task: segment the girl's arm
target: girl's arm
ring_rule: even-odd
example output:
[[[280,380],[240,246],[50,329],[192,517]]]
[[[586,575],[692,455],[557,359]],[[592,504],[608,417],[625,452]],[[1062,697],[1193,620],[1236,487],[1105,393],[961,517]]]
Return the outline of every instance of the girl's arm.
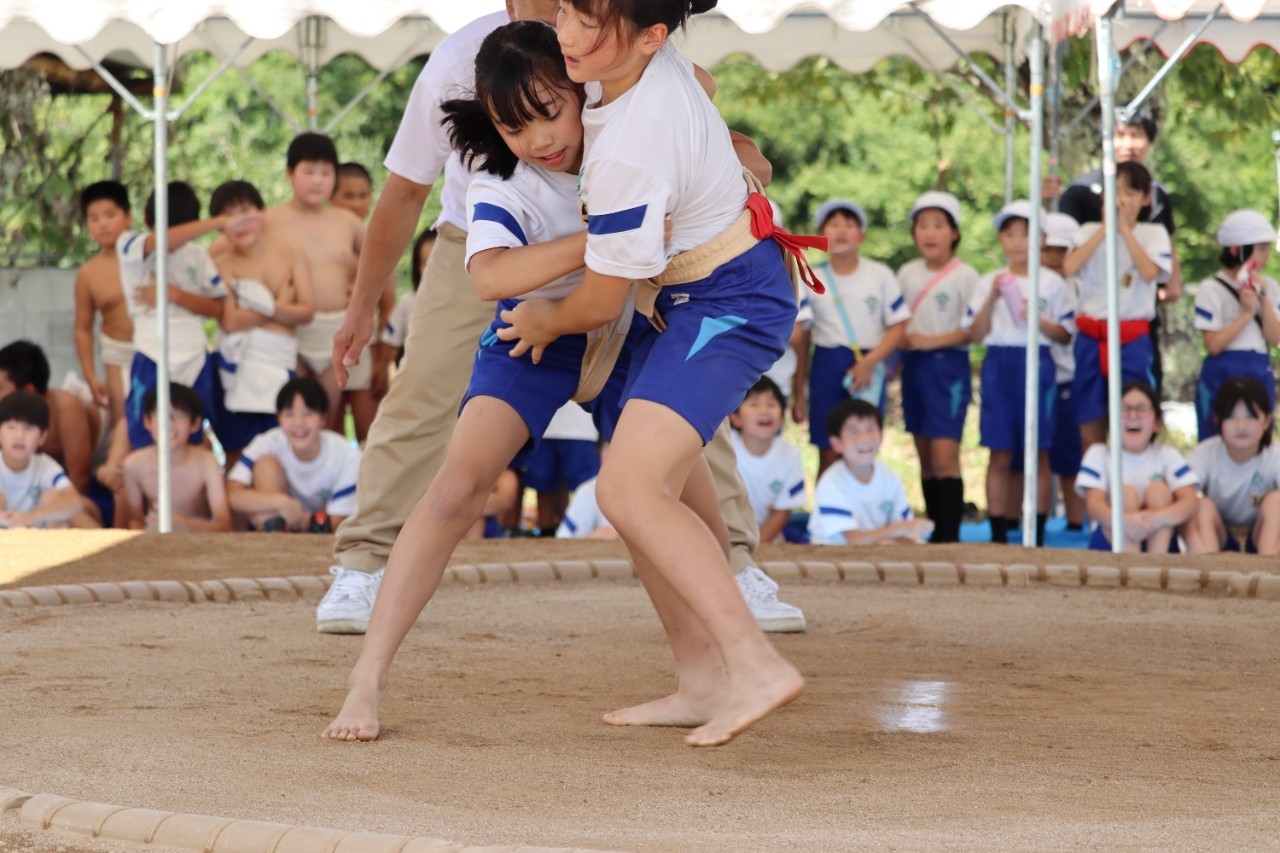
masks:
[[[950,348],[965,345],[971,342],[969,333],[963,329],[953,332],[936,335],[910,334],[906,335],[906,348],[918,351],[926,351],[945,348]]]
[[[1158,265],[1148,256],[1146,250],[1138,240],[1133,230],[1128,228],[1120,228],[1120,235],[1127,247],[1135,269],[1144,282],[1156,282],[1162,272]]]
[[[1067,343],[1071,341],[1071,334],[1063,325],[1049,321],[1043,317],[1039,317],[1039,326],[1040,330],[1045,336],[1058,343]]]
[[[532,350],[533,361],[537,363],[545,346],[564,334],[585,333],[602,326],[617,318],[625,307],[631,279],[604,275],[587,268],[583,282],[560,300],[530,299],[521,302],[512,309],[501,312],[500,318],[511,325],[496,332],[501,340],[517,341],[510,354],[513,358]]]
[[[197,315],[216,319],[222,316],[224,299],[205,297],[184,290],[176,285],[170,284],[168,289],[169,301]]]
[[[1210,355],[1215,356],[1221,354],[1249,323],[1253,321],[1255,314],[1245,306],[1242,298],[1241,306],[1242,310],[1234,320],[1217,330],[1205,330],[1203,333],[1206,349]]]
[[[807,390],[811,334],[802,324],[796,323],[790,344],[796,355],[796,369],[792,382],[792,390],[791,406],[793,420],[799,425],[808,421]]]
[[[1170,505],[1159,510],[1148,510],[1144,512],[1152,533],[1163,529],[1176,528],[1184,523],[1195,514],[1198,498],[1196,486],[1184,486],[1174,491],[1174,502]]]
[[[991,329],[991,319],[995,304],[1000,297],[1000,291],[993,280],[989,293],[971,322],[968,334],[968,340],[975,343],[979,343],[987,337]]]
[[[1085,498],[1085,510],[1088,516],[1098,522],[1109,537],[1111,532],[1111,508],[1109,499],[1102,489],[1086,489]]]
[[[74,487],[64,487],[56,490],[56,497],[44,505],[25,513],[15,513],[10,515],[9,520],[17,526],[32,526],[39,522],[66,522],[79,513],[83,505],[81,497]]]
[[[521,296],[558,278],[583,268],[588,233],[584,231],[550,241],[516,248],[495,248],[476,253],[470,260],[468,271],[478,294],[486,301],[494,301]]]
[[[872,545],[886,542],[907,541],[922,543],[934,528],[934,523],[926,519],[909,519],[889,524],[884,527],[867,531],[845,531],[843,535],[848,545]]]
[[[1095,229],[1083,243],[1070,250],[1064,260],[1063,276],[1067,278],[1076,276],[1102,243],[1105,237],[1105,229],[1101,227]]]
[[[1258,299],[1258,308],[1262,321],[1262,329],[1265,339],[1270,346],[1280,345],[1280,317],[1277,313],[1278,307],[1272,302],[1265,283],[1257,289]]]
[[[764,544],[773,542],[780,536],[790,517],[790,511],[783,509],[773,509],[768,517],[759,529],[759,543]]]

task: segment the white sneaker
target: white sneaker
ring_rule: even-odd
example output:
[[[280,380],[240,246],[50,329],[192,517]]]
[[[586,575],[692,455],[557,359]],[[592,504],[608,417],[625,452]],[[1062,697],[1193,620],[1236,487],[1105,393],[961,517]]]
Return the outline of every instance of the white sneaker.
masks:
[[[336,578],[317,607],[316,618],[318,632],[334,634],[362,634],[366,631],[385,567],[373,573],[333,566],[329,570]]]
[[[735,578],[738,586],[752,614],[762,631],[774,633],[796,633],[805,631],[805,618],[800,608],[779,601],[777,596],[778,584],[756,567],[751,566],[738,573]]]

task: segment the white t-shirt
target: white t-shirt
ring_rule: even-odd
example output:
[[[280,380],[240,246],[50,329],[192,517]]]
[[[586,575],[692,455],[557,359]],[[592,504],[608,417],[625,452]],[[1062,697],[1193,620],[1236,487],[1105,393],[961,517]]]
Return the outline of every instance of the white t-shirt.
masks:
[[[803,508],[807,501],[804,470],[801,451],[781,438],[776,436],[765,454],[757,456],[748,450],[737,430],[732,430],[730,436],[737,461],[738,469],[747,488],[749,500],[758,524],[763,524],[774,510],[790,510]]]
[[[880,529],[897,522],[914,518],[901,481],[893,471],[879,461],[875,461],[871,482],[861,483],[842,461],[838,461],[821,474],[815,490],[815,508],[810,521],[810,535],[812,544],[841,545],[847,544],[843,534],[848,531],[868,531]]]
[[[1050,270],[1042,269],[1039,284],[1039,315],[1049,322],[1064,326],[1069,332],[1074,330],[1074,305],[1062,277]],[[988,346],[1007,346],[1026,347],[1026,322],[1015,319],[1005,299],[1001,296],[992,307],[990,329],[983,343]],[[1009,273],[1007,268],[983,275],[972,295],[961,326],[967,330],[971,328],[973,320],[987,299],[998,276]],[[1015,276],[1024,301],[1028,299],[1029,281],[1028,276]],[[1047,347],[1052,341],[1040,331],[1039,344]]]
[[[1233,322],[1242,312],[1241,301],[1226,291],[1231,276],[1221,271],[1218,277],[1207,279],[1200,283],[1196,294],[1194,314],[1194,326],[1199,331],[1218,331]],[[1266,353],[1270,350],[1257,320],[1248,323],[1226,346],[1226,351],[1248,351]],[[1274,315],[1280,320],[1280,284],[1269,278],[1262,279]],[[1232,287],[1237,293],[1239,287]]]
[[[543,439],[597,441],[598,433],[592,415],[579,404],[570,400],[556,411],[543,435]]]
[[[1072,334],[1073,340],[1065,343],[1051,343],[1051,354],[1055,367],[1055,383],[1060,385],[1072,381],[1075,371],[1075,365],[1073,345],[1074,338],[1077,333],[1073,323],[1068,329]],[[1068,295],[1073,306],[1077,304],[1078,281],[1073,278],[1064,280]]]
[[[788,398],[792,396],[794,378],[798,365],[798,359],[794,349],[789,344],[782,356],[763,374],[774,381]],[[796,323],[807,329],[811,327],[813,319],[813,313],[811,305],[807,297],[802,296],[796,319]]]
[[[1156,280],[1146,281],[1139,276],[1124,240],[1118,239],[1119,308],[1121,320],[1154,319],[1156,307],[1156,291],[1159,282],[1167,280],[1172,268],[1172,250],[1169,235],[1162,225],[1151,223],[1137,223],[1134,227],[1134,236],[1149,258],[1160,269]],[[1100,244],[1078,272],[1079,286],[1077,314],[1099,319],[1107,317],[1106,272],[1106,254],[1104,245]],[[1082,245],[1095,232],[1104,226],[1100,223],[1087,223],[1082,225],[1075,239],[1075,246]]]
[[[1221,437],[1215,436],[1197,445],[1188,456],[1188,462],[1199,478],[1202,492],[1215,504],[1225,524],[1229,526],[1253,525],[1257,518],[1259,506],[1265,495],[1280,488],[1280,446],[1272,444],[1243,464],[1239,464],[1232,460]]]
[[[72,486],[63,468],[47,454],[36,452],[22,471],[13,471],[0,455],[0,490],[4,494],[6,503],[5,508],[12,512],[29,512],[35,509],[44,492]]]
[[[467,192],[468,233],[466,251],[467,268],[474,254],[494,248],[514,248],[547,242],[581,232],[583,227],[580,217],[576,175],[549,171],[521,162],[507,181],[488,174],[477,174]],[[576,270],[523,295],[522,299],[535,297],[559,300],[582,281],[583,270]]]
[[[381,339],[383,343],[396,348],[403,346],[406,338],[410,319],[417,291],[410,290],[400,295],[382,332]]]
[[[598,83],[587,83],[588,106],[583,113],[585,157],[581,181],[581,196],[589,216],[586,262],[597,273],[631,279],[649,278],[663,271],[674,255],[706,244],[727,230],[744,212],[748,190],[725,123],[695,78],[692,63],[668,41],[654,54],[638,82],[614,102],[600,107],[601,88]],[[670,239],[664,241],[664,223],[669,216],[672,228]]]
[[[600,510],[596,496],[596,488],[597,478],[593,477],[579,485],[573,494],[562,521],[556,533],[556,538],[586,538],[594,531],[602,527],[611,526]]]
[[[338,433],[327,430],[322,431],[320,452],[315,459],[308,461],[297,459],[282,428],[276,427],[260,434],[251,441],[228,476],[228,481],[252,486],[252,470],[258,459],[265,455],[273,456],[279,461],[285,472],[290,496],[298,500],[307,512],[324,511],[331,515],[345,517],[353,515],[357,508],[356,484],[361,454]]]
[[[136,301],[136,288],[154,284],[155,254],[144,254],[146,233],[126,230],[117,240],[116,246],[122,287],[134,324],[133,343],[139,352],[156,362],[162,358],[156,309],[145,307]],[[173,381],[191,385],[203,366],[207,348],[203,317],[170,301],[168,317],[169,337],[169,359]],[[221,299],[226,297],[227,291],[214,263],[204,247],[188,243],[168,255],[167,276],[170,283],[198,296]]]
[[[442,212],[432,227],[438,228],[444,221],[465,230],[467,226],[465,198],[472,175],[451,147],[447,131],[440,125],[444,115],[439,105],[446,100],[469,97],[474,87],[475,57],[484,38],[499,27],[511,21],[504,10],[478,18],[445,38],[434,50],[415,83],[398,130],[383,164],[393,173],[421,185],[433,185],[443,169],[445,175],[441,193]]]
[[[1151,483],[1164,482],[1172,493],[1185,486],[1198,486],[1200,482],[1196,473],[1177,450],[1167,445],[1154,443],[1140,454],[1132,454],[1122,450],[1122,478],[1124,486],[1131,487],[1141,496]],[[1099,443],[1091,446],[1085,453],[1076,479],[1075,490],[1082,498],[1088,489],[1099,489],[1110,496],[1109,483],[1110,452],[1107,445]]]
[[[967,264],[960,264],[935,285],[915,308],[916,301],[925,288],[935,277],[938,271],[929,270],[924,259],[920,258],[906,263],[899,271],[897,277],[908,310],[912,314],[908,329],[909,334],[936,336],[960,331],[966,310],[979,279],[977,271]],[[967,343],[954,349],[967,349]]]
[[[825,294],[812,294],[807,298],[813,314],[811,333],[813,345],[833,348],[855,345],[864,350],[873,348],[880,343],[889,327],[910,319],[910,313],[898,282],[889,267],[875,260],[860,258],[856,269],[849,275],[838,274],[826,261],[815,267],[815,271],[828,288]],[[857,339],[856,344],[850,340],[836,297],[837,293],[842,301],[844,311]]]

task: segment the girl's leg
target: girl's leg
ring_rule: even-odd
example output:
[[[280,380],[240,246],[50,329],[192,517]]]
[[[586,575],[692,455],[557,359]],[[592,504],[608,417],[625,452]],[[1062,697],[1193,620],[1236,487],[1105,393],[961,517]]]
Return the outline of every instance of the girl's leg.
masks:
[[[922,481],[928,481],[938,476],[934,469],[932,446],[934,442],[930,438],[918,435],[913,437],[915,446],[919,460]]]
[[[706,746],[724,744],[774,710],[795,699],[804,688],[800,674],[775,651],[760,632],[732,578],[722,546],[699,517],[676,497],[684,488],[684,480],[701,451],[702,439],[689,423],[667,407],[634,398],[625,405],[597,485],[601,508],[627,543],[637,566],[652,567],[689,610],[681,611],[664,600],[664,619],[673,618],[682,650],[701,625],[712,642],[706,649],[688,649],[695,657],[687,663],[702,672],[712,667],[717,656],[723,660],[726,676],[725,687],[716,698],[711,719],[688,736],[689,745]]]
[[[1195,514],[1180,526],[1178,531],[1186,543],[1189,554],[1201,554],[1216,553],[1220,551],[1225,541],[1225,528],[1215,505],[1209,498],[1201,496],[1198,500]]]
[[[1063,503],[1065,507],[1068,526],[1073,529],[1078,529],[1083,525],[1085,513],[1084,506],[1084,499],[1075,491],[1075,483],[1076,475],[1059,475]]]
[[[394,654],[417,618],[438,587],[445,568],[459,540],[481,512],[502,471],[530,436],[526,425],[513,408],[494,397],[477,396],[465,404],[440,471],[411,512],[391,552],[358,659],[349,678],[349,693],[337,718],[322,732],[322,737],[343,740],[374,740],[378,735],[377,709]]]
[[[1274,556],[1280,554],[1280,492],[1273,491],[1267,494],[1263,499],[1259,507],[1259,514],[1254,526],[1252,536],[1258,555]]]
[[[1079,425],[1080,430],[1082,451],[1086,451],[1094,444],[1105,443],[1107,436],[1107,419],[1099,418]]]
[[[933,438],[927,440],[930,468],[935,481],[934,489],[937,511],[936,526],[931,542],[959,542],[960,530],[964,512],[964,487],[960,471],[960,445],[958,441],[948,438]]]
[[[824,471],[841,458],[839,454],[829,448],[821,448],[819,451],[819,465],[817,473],[820,476]]]
[[[1142,507],[1142,498],[1134,488],[1126,485],[1123,489],[1123,514],[1137,513]],[[1126,535],[1122,550],[1126,552],[1138,552],[1142,550],[1140,541],[1135,540]],[[1114,542],[1114,530],[1110,539]],[[1110,519],[1110,515],[1108,511],[1108,524]]]
[[[1147,487],[1143,497],[1142,509],[1159,510],[1172,505],[1174,496],[1165,483],[1153,483]],[[1147,552],[1151,554],[1167,554],[1175,531],[1171,528],[1164,528],[1152,534],[1147,540]]]
[[[1012,452],[992,450],[989,455],[989,463],[986,476],[986,489],[988,505],[988,516],[991,522],[993,543],[1007,543],[1007,522],[1011,514],[1008,504],[1008,492],[1012,459]]]

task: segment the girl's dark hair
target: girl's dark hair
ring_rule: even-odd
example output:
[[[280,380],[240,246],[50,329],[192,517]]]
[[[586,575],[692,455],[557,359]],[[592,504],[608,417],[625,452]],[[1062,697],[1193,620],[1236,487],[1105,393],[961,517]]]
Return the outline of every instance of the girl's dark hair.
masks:
[[[536,119],[550,119],[552,115],[542,101],[546,93],[568,90],[578,91],[579,107],[582,99],[581,90],[568,78],[562,52],[554,29],[540,21],[518,21],[499,27],[483,40],[475,60],[475,88],[473,98],[449,100],[441,104],[451,143],[469,167],[475,166],[504,180],[512,175],[519,161],[498,132],[497,124],[507,128],[522,128]]]
[[[327,393],[319,381],[311,377],[296,377],[285,384],[277,394],[276,403],[276,410],[277,414],[292,407],[296,398],[301,398],[305,407],[310,411],[322,414],[326,413],[329,407],[329,401]]]
[[[1219,261],[1224,268],[1231,269],[1235,269],[1239,267],[1249,260],[1254,253],[1255,247],[1253,244],[1240,247],[1224,246],[1219,254]]]
[[[578,12],[595,20],[605,30],[612,30],[623,44],[630,43],[640,31],[657,24],[664,24],[670,32],[682,29],[692,15],[703,13],[716,7],[718,0],[569,0],[570,5]]]
[[[1161,394],[1147,382],[1139,381],[1130,381],[1122,384],[1121,399],[1132,391],[1140,392],[1148,399],[1153,409],[1158,429],[1152,434],[1151,442],[1154,443],[1156,435],[1163,426],[1163,420],[1161,404]]]
[[[168,182],[168,226],[171,227],[200,219],[200,203],[195,191],[188,183],[180,181]],[[144,208],[144,221],[149,228],[156,228],[155,215],[156,200],[154,190],[147,198]]]
[[[1237,404],[1244,403],[1248,409],[1261,418],[1269,416],[1272,410],[1271,401],[1264,385],[1259,380],[1248,377],[1234,377],[1225,381],[1214,397],[1212,404],[1212,415],[1219,428],[1229,419]],[[1266,430],[1261,436],[1259,452],[1271,444],[1273,430]]]
[[[260,193],[252,183],[242,180],[233,180],[225,182],[217,187],[211,195],[210,206],[210,215],[215,216],[221,215],[230,205],[246,203],[258,210],[265,210],[265,203]]]
[[[1145,197],[1152,194],[1154,186],[1154,180],[1149,170],[1141,164],[1133,161],[1127,161],[1116,164],[1116,176],[1118,181],[1123,177],[1130,188],[1139,192]],[[1147,221],[1150,215],[1151,209],[1150,205],[1144,205],[1139,212],[1139,221]]]
[[[425,228],[415,240],[412,249],[411,263],[412,289],[417,292],[423,271],[423,267],[420,258],[421,247],[428,242],[434,242],[437,238],[437,232],[431,228]]]

